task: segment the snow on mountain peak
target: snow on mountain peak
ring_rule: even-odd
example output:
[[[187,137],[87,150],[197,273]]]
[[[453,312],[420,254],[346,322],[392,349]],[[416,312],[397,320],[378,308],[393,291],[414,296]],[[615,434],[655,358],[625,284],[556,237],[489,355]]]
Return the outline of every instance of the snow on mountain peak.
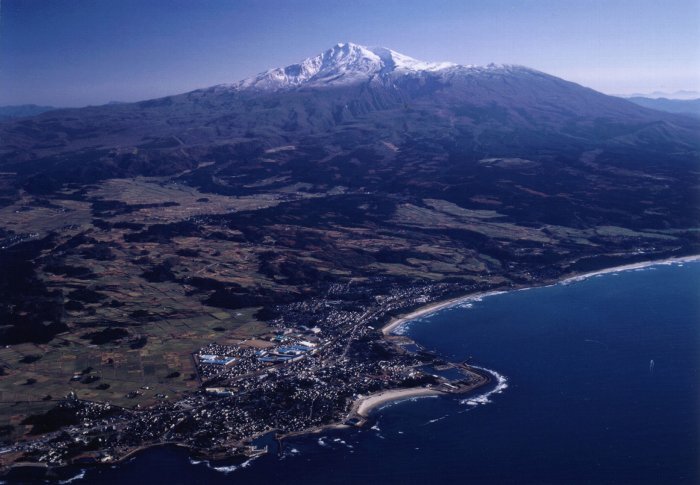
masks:
[[[390,73],[429,71],[436,71],[455,66],[451,63],[431,63],[420,61],[383,47],[367,47],[349,43],[339,43],[328,50],[316,56],[308,58],[299,63],[282,68],[271,69],[258,75],[244,80],[233,86],[239,89],[253,89],[272,90],[297,87],[303,85],[317,86],[347,84],[365,80],[377,75],[386,75]]]
[[[391,68],[392,70],[415,71],[436,71],[456,66],[456,64],[448,62],[433,63],[421,61],[389,49],[381,47],[375,47],[367,49],[382,59],[386,68]]]

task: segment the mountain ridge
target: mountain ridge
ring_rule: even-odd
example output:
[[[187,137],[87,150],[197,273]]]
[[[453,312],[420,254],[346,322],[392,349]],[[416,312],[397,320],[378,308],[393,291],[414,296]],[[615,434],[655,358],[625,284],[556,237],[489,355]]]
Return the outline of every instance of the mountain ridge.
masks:
[[[431,63],[418,60],[384,47],[368,47],[350,43],[339,43],[331,48],[315,56],[307,58],[295,64],[271,69],[228,86],[235,89],[261,89],[265,90],[291,88],[307,85],[318,86],[333,84],[341,84],[364,81],[375,75],[385,75],[395,71],[404,72],[435,71],[455,66],[453,63]]]
[[[419,60],[385,47],[370,47],[349,43],[339,43],[319,54],[305,59],[297,63],[264,71],[256,75],[231,84],[222,84],[217,86],[238,90],[247,90],[256,89],[266,91],[307,87],[335,86],[369,81],[376,77],[388,79],[401,75],[423,73],[437,73],[452,70],[475,73],[499,71],[519,71],[540,72],[525,66],[493,63],[481,66],[475,65],[462,65],[451,62],[430,62]]]
[[[644,107],[666,112],[686,115],[700,118],[700,98],[690,99],[649,98],[645,97],[628,97],[627,100]]]
[[[384,150],[384,143],[415,148],[416,140],[425,140],[446,157],[474,159],[494,157],[550,157],[553,152],[564,151],[575,159],[593,150],[620,154],[625,159],[638,150],[644,160],[653,152],[662,159],[694,160],[700,150],[699,123],[684,116],[654,111],[541,72],[520,66],[495,66],[470,67],[422,62],[382,48],[369,49],[351,44],[340,44],[283,75],[280,67],[234,85],[220,85],[142,102],[51,111],[37,116],[0,125],[0,169],[16,174],[24,190],[52,191],[69,182],[86,183],[107,178],[141,175],[172,175],[187,170],[222,179],[199,168],[197,160],[223,160],[224,152],[242,163],[272,147],[313,144],[318,147],[364,147],[374,152]]]
[[[34,116],[44,112],[57,109],[55,106],[47,106],[32,104],[22,104],[20,105],[6,105],[0,106],[0,122],[6,121],[18,118],[22,118]]]
[[[371,74],[382,67],[372,60],[362,64],[360,81],[277,90],[210,88],[141,102],[53,111],[0,125],[0,249],[0,264],[11,270],[0,271],[0,313],[2,342],[49,341],[67,329],[87,339],[138,337],[130,328],[155,320],[179,314],[197,315],[212,308],[250,309],[265,322],[311,308],[299,322],[328,321],[308,299],[327,298],[347,308],[362,308],[378,294],[391,295],[410,287],[455,294],[548,280],[573,272],[635,261],[700,253],[698,196],[700,156],[700,120],[647,109],[544,73],[508,68],[414,70],[386,70],[384,75]],[[142,299],[123,296],[121,287],[144,290]],[[165,290],[178,292],[160,306]],[[353,294],[336,299],[338,287]],[[303,80],[322,72],[319,64]],[[398,60],[416,69],[414,61]]]

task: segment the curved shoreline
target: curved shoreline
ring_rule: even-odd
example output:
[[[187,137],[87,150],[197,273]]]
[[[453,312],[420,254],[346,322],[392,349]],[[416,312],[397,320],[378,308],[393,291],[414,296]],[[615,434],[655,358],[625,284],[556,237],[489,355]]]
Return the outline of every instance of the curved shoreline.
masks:
[[[659,260],[652,260],[612,267],[572,276],[568,277],[557,282],[556,284],[566,284],[574,282],[582,281],[589,278],[601,275],[640,269],[655,266],[687,263],[700,261],[700,254],[693,255],[675,258],[670,258]]]
[[[487,297],[530,288],[540,288],[560,284],[568,284],[581,281],[593,277],[601,275],[646,268],[651,266],[696,262],[700,261],[700,254],[675,258],[670,258],[659,260],[652,260],[606,268],[599,270],[569,276],[550,282],[544,282],[538,285],[515,287],[502,290],[494,290],[476,293],[472,293],[428,304],[408,313],[394,318],[381,329],[382,334],[386,337],[399,327],[408,322],[437,312],[441,310]]]
[[[416,388],[392,389],[359,398],[353,406],[353,412],[362,418],[367,418],[372,410],[377,408],[384,404],[391,402],[396,402],[417,397],[428,397],[444,395],[445,393],[436,389],[420,387]]]
[[[490,296],[532,288],[540,288],[561,284],[567,284],[580,281],[600,275],[640,269],[655,266],[696,262],[700,262],[700,254],[683,257],[646,261],[617,266],[580,274],[576,274],[552,281],[544,281],[540,284],[468,294],[429,304],[418,308],[413,311],[395,318],[381,328],[384,339],[395,345],[389,338],[394,330],[405,323],[456,305]],[[388,402],[396,402],[417,397],[426,397],[452,394],[435,388],[420,387],[385,390],[357,398],[352,404],[348,417],[358,417],[363,424],[373,410]],[[151,443],[136,447],[117,459],[106,463],[95,462],[81,464],[80,468],[86,468],[120,464],[144,450],[164,446],[172,446],[186,448],[192,456],[198,454],[207,460],[211,457],[190,446],[176,442],[164,442],[160,443]],[[327,429],[342,429],[350,427],[342,421],[337,422],[279,436],[279,440],[291,437],[317,433]],[[493,376],[490,370],[474,366],[469,368],[470,372],[484,378],[460,393],[468,393],[491,382]],[[48,470],[75,467],[76,463],[55,467],[48,466],[42,463],[24,462],[10,465],[0,476],[6,475],[10,469],[39,466]],[[251,457],[247,454],[243,453],[237,456]]]
[[[463,395],[469,394],[473,391],[489,384],[493,382],[494,377],[498,379],[498,375],[494,375],[489,369],[473,366],[468,366],[468,372],[479,377],[470,385],[462,388],[456,391],[450,390],[441,390],[435,387],[425,387],[399,388],[380,391],[376,393],[360,397],[353,403],[349,416],[350,417],[354,416],[365,421],[369,416],[371,412],[385,404],[398,402],[414,398],[425,397],[436,397],[462,394]]]
[[[438,312],[443,309],[447,308],[471,301],[474,301],[486,297],[505,293],[510,290],[495,290],[487,292],[472,293],[449,299],[432,303],[421,307],[407,314],[391,320],[389,323],[382,327],[381,331],[385,337],[390,335],[396,328],[409,321]]]

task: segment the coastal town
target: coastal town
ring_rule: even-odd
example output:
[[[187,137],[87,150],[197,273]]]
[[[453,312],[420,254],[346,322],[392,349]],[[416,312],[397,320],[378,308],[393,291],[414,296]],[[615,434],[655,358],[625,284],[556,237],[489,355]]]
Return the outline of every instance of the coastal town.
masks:
[[[700,483],[700,209],[700,0],[581,2],[529,1],[182,1],[0,0],[0,483],[314,485]]]
[[[266,448],[254,444],[259,437],[271,436],[278,440],[331,428],[362,426],[370,420],[372,410],[386,402],[427,395],[464,395],[493,382],[495,375],[466,363],[449,362],[422,347],[398,330],[404,323],[450,306],[480,299],[513,288],[459,287],[460,291],[473,290],[466,296],[453,296],[455,287],[443,283],[396,289],[377,296],[375,305],[367,302],[363,313],[342,303],[350,291],[356,297],[367,290],[360,285],[331,287],[326,298],[315,298],[274,307],[278,317],[273,320],[269,332],[232,343],[211,342],[192,351],[193,375],[198,384],[197,390],[177,397],[155,392],[156,405],[142,408],[139,403],[131,407],[80,399],[72,391],[47,413],[31,419],[33,429],[29,438],[3,447],[0,458],[4,471],[39,467],[48,473],[66,466],[117,463],[148,447],[172,444],[188,448],[193,456],[208,460],[245,459],[267,453]],[[612,271],[642,268],[649,264],[644,262],[589,273],[562,280],[564,284]],[[126,398],[155,393],[148,385],[132,390]],[[693,261],[698,257],[685,257],[669,261]]]
[[[252,445],[255,439],[270,433],[280,440],[287,436],[316,431],[328,427],[363,426],[373,408],[385,402],[414,396],[464,394],[486,384],[491,380],[490,374],[463,363],[450,363],[427,351],[405,336],[392,334],[375,325],[397,309],[422,306],[444,294],[446,287],[433,286],[429,290],[423,287],[384,296],[380,304],[370,306],[363,312],[340,309],[338,301],[320,299],[276,309],[285,315],[274,322],[273,331],[232,344],[210,343],[192,352],[199,389],[175,400],[166,394],[157,394],[157,405],[141,409],[79,399],[72,393],[46,414],[32,422],[37,437],[5,447],[1,456],[4,463],[14,462],[14,467],[37,466],[51,469],[72,464],[101,464],[118,462],[140,450],[154,445],[175,444],[189,448],[193,455],[214,459],[257,456],[267,450]],[[129,393],[134,397],[153,392],[147,385]]]

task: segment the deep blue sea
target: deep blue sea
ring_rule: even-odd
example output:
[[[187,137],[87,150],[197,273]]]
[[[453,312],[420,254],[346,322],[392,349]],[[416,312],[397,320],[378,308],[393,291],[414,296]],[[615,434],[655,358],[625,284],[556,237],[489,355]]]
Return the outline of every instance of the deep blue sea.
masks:
[[[326,483],[564,483],[700,483],[700,262],[668,265],[595,277],[579,282],[496,295],[410,322],[404,331],[424,346],[454,360],[466,360],[504,375],[499,392],[483,397],[488,388],[469,398],[442,397],[416,399],[392,404],[376,412],[371,428],[328,433],[292,440],[280,451],[245,464],[192,463],[185,451],[170,448],[152,449],[117,467],[87,471],[77,483]]]

